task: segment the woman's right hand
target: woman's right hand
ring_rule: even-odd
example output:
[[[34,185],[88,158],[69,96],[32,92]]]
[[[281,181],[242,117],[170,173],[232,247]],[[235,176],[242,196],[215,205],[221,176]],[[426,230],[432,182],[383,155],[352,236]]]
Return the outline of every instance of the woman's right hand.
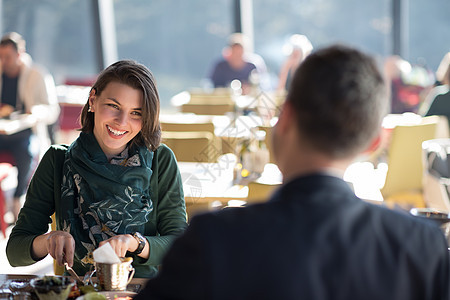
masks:
[[[53,257],[58,264],[62,266],[66,261],[71,268],[73,265],[75,243],[74,239],[70,233],[63,231],[51,231],[43,235],[38,236],[33,242],[33,256],[38,259],[42,258],[49,254]]]
[[[73,265],[74,251],[75,247],[75,243],[74,239],[70,233],[63,231],[52,231],[47,234],[47,250],[50,255],[55,259],[58,264],[62,266],[66,261],[71,268]]]

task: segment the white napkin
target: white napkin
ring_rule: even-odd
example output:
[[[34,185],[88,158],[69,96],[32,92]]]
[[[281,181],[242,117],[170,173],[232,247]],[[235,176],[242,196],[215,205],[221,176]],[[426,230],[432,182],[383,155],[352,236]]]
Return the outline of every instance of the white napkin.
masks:
[[[93,251],[93,258],[96,263],[103,263],[112,264],[121,263],[121,261],[109,243],[106,243]]]

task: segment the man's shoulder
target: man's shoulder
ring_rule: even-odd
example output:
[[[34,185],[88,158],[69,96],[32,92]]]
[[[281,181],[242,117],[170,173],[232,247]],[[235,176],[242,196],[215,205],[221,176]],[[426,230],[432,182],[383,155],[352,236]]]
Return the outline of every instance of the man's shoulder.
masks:
[[[437,223],[431,220],[414,216],[407,211],[388,208],[378,205],[366,203],[367,207],[370,212],[370,216],[368,226],[371,226],[376,233],[384,232],[384,234],[393,238],[398,238],[398,241],[412,243],[422,244],[424,238],[432,240],[432,241],[438,243],[442,242],[444,236]]]
[[[209,228],[216,232],[219,230],[224,235],[228,232],[233,232],[236,230],[240,231],[246,228],[253,227],[266,222],[269,216],[277,218],[278,214],[274,205],[278,204],[270,202],[254,204],[244,207],[233,207],[225,208],[219,211],[205,213],[194,216],[191,222],[192,225],[202,230],[207,230]]]

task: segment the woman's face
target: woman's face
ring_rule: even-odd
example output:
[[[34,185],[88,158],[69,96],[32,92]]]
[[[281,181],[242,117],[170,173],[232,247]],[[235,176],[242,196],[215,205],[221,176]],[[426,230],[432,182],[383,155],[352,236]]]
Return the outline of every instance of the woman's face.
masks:
[[[91,91],[89,102],[91,106],[91,110],[94,114],[94,128],[93,133],[101,148],[109,160],[114,156],[119,154],[125,149],[127,145],[140,131],[142,127],[142,112],[143,96],[142,91],[133,88],[125,84],[117,82],[110,82],[101,93],[100,95],[95,95],[95,91]]]

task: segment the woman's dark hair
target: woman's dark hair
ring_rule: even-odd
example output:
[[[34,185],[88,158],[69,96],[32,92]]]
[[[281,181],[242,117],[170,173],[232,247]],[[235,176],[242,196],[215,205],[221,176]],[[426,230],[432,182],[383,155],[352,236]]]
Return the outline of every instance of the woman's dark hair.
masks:
[[[90,90],[94,90],[98,97],[110,82],[116,82],[125,84],[135,89],[142,91],[143,95],[142,118],[142,129],[130,142],[130,147],[134,144],[140,146],[145,146],[153,151],[159,147],[161,140],[161,129],[159,120],[160,102],[155,80],[153,75],[147,67],[132,60],[121,60],[108,67],[100,73],[96,81]],[[81,131],[86,132],[92,132],[94,128],[94,113],[89,112],[89,98],[80,114]]]

